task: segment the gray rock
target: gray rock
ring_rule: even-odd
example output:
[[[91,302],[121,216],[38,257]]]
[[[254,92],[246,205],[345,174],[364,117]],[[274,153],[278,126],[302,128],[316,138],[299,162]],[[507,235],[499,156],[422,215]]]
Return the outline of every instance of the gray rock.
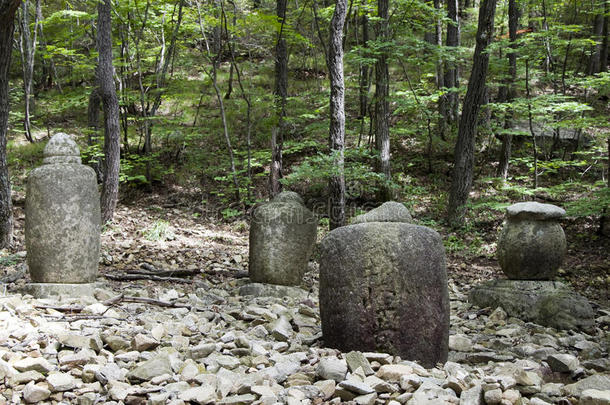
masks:
[[[100,237],[100,203],[95,172],[91,167],[80,164],[80,154],[78,148],[68,135],[59,133],[53,136],[45,148],[43,165],[32,171],[28,177],[26,199],[25,237],[27,253],[27,262],[32,281],[36,283],[90,283],[96,280],[99,259]]]
[[[565,214],[565,210],[552,205],[529,202],[515,204],[507,208],[507,219],[499,236],[497,254],[500,266],[509,279],[524,280],[552,280],[563,260],[566,252],[566,240],[562,227],[556,220]]]
[[[501,403],[502,399],[502,390],[498,388],[499,389],[493,389],[485,392],[484,395],[484,399],[486,404],[489,405],[496,405]]]
[[[361,352],[357,351],[351,351],[345,355],[345,359],[347,363],[349,370],[352,372],[359,368],[361,368],[366,377],[375,373],[371,367],[369,362],[366,358]]]
[[[604,375],[592,375],[577,382],[572,384],[565,385],[562,389],[562,394],[571,396],[580,397],[584,391],[589,390],[600,390],[602,391],[607,390],[610,385],[610,376]]]
[[[317,217],[301,203],[294,200],[293,196],[281,194],[277,197],[279,201],[274,201],[259,206],[253,211],[250,228],[249,259],[249,273],[251,280],[255,282],[285,285],[299,285],[306,270],[317,234]]]
[[[54,369],[53,365],[49,363],[46,359],[39,357],[36,358],[32,357],[27,357],[12,364],[13,368],[20,372],[33,371],[37,371],[41,373],[45,374]]]
[[[471,291],[469,297],[470,302],[480,307],[502,307],[508,315],[527,321],[559,329],[582,329],[589,330],[594,326],[594,312],[588,301],[583,297],[575,293],[562,283],[553,281],[507,280],[502,279],[486,282],[474,287]]]
[[[407,208],[403,204],[392,201],[384,203],[380,206],[364,214],[356,216],[352,221],[353,224],[372,222],[393,222],[412,223],[412,218]]]
[[[159,346],[159,341],[149,336],[142,334],[136,334],[131,341],[131,346],[133,350],[139,351],[143,351],[152,350],[158,346]]]
[[[473,350],[473,345],[471,339],[463,335],[449,335],[448,345],[449,349],[462,352],[469,352]]]
[[[579,405],[610,405],[610,390],[602,390],[590,389],[588,390],[584,390],[581,395]]]
[[[74,377],[69,374],[58,372],[51,372],[47,378],[47,383],[52,392],[60,392],[72,390],[76,386],[76,382]]]
[[[77,334],[61,334],[57,336],[58,342],[67,347],[73,348],[84,349],[91,349],[98,352],[102,349],[103,343],[99,335],[86,336]]]
[[[275,202],[292,202],[304,205],[305,203],[301,196],[298,193],[290,191],[283,191],[275,196],[272,201]]]
[[[461,393],[459,405],[483,405],[483,390],[481,384],[475,384],[474,386],[465,391]]]
[[[547,357],[546,361],[553,372],[557,372],[568,373],[574,371],[579,365],[579,361],[575,356],[568,354],[554,354]]]
[[[429,228],[405,223],[389,223],[371,222],[341,227],[330,232],[323,240],[321,246],[319,295],[323,337],[326,345],[346,351],[381,351],[399,355],[403,358],[419,361],[428,368],[447,359],[448,345],[449,308],[444,249],[439,234]]]
[[[425,381],[413,394],[412,398],[406,403],[409,405],[436,405],[458,403],[459,399],[445,390],[431,382]]]
[[[23,397],[26,403],[36,403],[42,401],[50,397],[51,391],[41,386],[34,384],[34,382],[29,382],[23,390]]]
[[[335,358],[329,357],[327,358],[322,358],[316,370],[316,373],[320,379],[327,380],[333,380],[337,382],[340,382],[344,380],[347,373],[348,369],[346,362],[342,360]]]
[[[214,387],[210,386],[200,386],[188,389],[179,395],[179,399],[186,401],[190,401],[199,404],[208,404],[216,402],[216,392]]]
[[[172,369],[169,356],[166,354],[161,354],[140,364],[134,369],[127,374],[127,378],[131,381],[147,381],[157,376],[165,374],[172,374]]]
[[[244,296],[251,295],[257,297],[274,297],[279,298],[288,297],[299,300],[305,300],[308,296],[308,292],[300,287],[258,283],[248,283],[239,288],[239,295]]]

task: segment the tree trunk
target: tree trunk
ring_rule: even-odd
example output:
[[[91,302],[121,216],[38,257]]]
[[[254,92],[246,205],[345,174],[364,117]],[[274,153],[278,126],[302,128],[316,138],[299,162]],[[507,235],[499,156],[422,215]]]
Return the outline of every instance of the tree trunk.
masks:
[[[119,107],[113,76],[111,28],[111,16],[112,8],[110,0],[103,0],[98,3],[98,25],[97,42],[99,55],[97,72],[99,89],[104,111],[104,172],[101,199],[102,223],[111,222],[116,206],[118,198],[120,159],[120,140]]]
[[[457,48],[460,43],[460,28],[458,0],[447,0],[447,16],[449,20],[447,25],[446,42],[446,46],[453,48],[451,56],[452,60],[448,61],[445,71],[444,84],[446,88],[450,89],[459,87],[457,61],[453,59],[457,57]],[[449,124],[456,122],[458,118],[458,91],[451,91],[446,95],[447,101]]]
[[[477,117],[485,91],[485,85],[489,62],[489,56],[487,49],[493,37],[494,19],[496,4],[495,0],[481,0],[476,38],[476,45],[473,60],[473,66],[463,106],[458,132],[458,138],[455,146],[453,175],[448,206],[448,221],[453,226],[463,225],[467,202],[473,179],[474,153],[475,145]]]
[[[375,97],[375,133],[376,147],[379,152],[379,165],[378,170],[384,177],[384,183],[380,185],[379,199],[382,201],[387,201],[391,199],[391,190],[390,183],[391,179],[390,148],[389,120],[390,116],[389,105],[389,72],[386,53],[382,52],[377,59],[375,67],[375,78],[376,82]],[[383,42],[389,41],[388,25],[389,11],[389,0],[378,0],[378,14],[379,20],[377,26],[377,40]]]
[[[367,116],[368,100],[370,84],[369,77],[369,68],[367,64],[361,62],[359,69],[359,119],[361,120],[360,127],[360,131],[358,141],[358,147],[360,147],[362,138],[364,131],[365,118]],[[368,17],[366,12],[360,17],[360,24],[362,27],[362,35],[361,46],[366,47],[369,40],[368,21]]]
[[[609,39],[610,33],[609,35],[610,1],[606,0],[604,3],[604,14],[602,36],[602,41],[600,55],[600,72],[606,72],[608,68],[608,63]]]
[[[0,248],[7,248],[12,244],[13,222],[10,178],[6,158],[7,130],[9,111],[8,87],[9,83],[8,74],[11,60],[14,25],[14,17],[21,0],[0,0],[0,55],[4,55],[0,58]]]
[[[99,87],[97,87],[92,89],[89,97],[87,114],[89,131],[88,132],[88,145],[91,146],[97,144],[100,124],[100,106],[102,102]],[[104,178],[103,168],[103,161],[101,158],[97,158],[95,162],[90,161],[89,165],[95,170],[98,183],[102,183]]]
[[[286,41],[283,34],[285,22],[287,4],[287,0],[277,0],[276,7],[277,18],[280,23],[280,28],[275,48],[275,71],[274,102],[278,120],[277,127],[272,129],[271,146],[272,157],[269,182],[269,194],[271,198],[282,191],[282,185],[279,180],[283,177],[282,170],[282,153],[285,127],[284,122],[285,114],[285,107],[287,95],[287,71],[288,57]]]
[[[592,28],[592,38],[595,42],[591,56],[589,62],[589,75],[593,75],[602,71],[601,69],[602,63],[602,50],[604,29],[604,25],[605,21],[604,16],[599,9],[600,13],[595,14],[594,18],[594,22]]]
[[[440,11],[441,7],[441,0],[433,0],[434,7],[438,14],[435,21],[435,34],[433,43],[437,48],[438,55],[436,65],[436,88],[440,91],[445,87],[443,59],[441,50],[442,44],[442,19]],[[446,138],[448,115],[447,94],[441,94],[438,100],[438,108],[439,114],[438,127],[439,137],[445,142]]]
[[[332,155],[334,170],[329,179],[329,226],[331,230],[345,225],[345,193],[344,160],[345,118],[344,92],[345,90],[343,68],[343,55],[342,40],[343,28],[347,10],[347,0],[336,0],[335,9],[330,24],[329,47],[327,61],[330,79],[330,117],[329,140],[330,151]]]
[[[30,142],[34,142],[31,129],[32,101],[32,91],[33,73],[38,32],[39,22],[39,18],[41,18],[41,7],[40,0],[36,0],[35,11],[33,36],[30,32],[30,23],[29,0],[26,0],[22,5],[22,9],[20,23],[20,30],[21,34],[19,42],[22,64],[24,99],[24,129],[26,139]]]
[[[517,44],[518,12],[516,0],[509,0],[508,7],[508,20],[510,45],[510,49],[508,53],[509,69],[509,79],[507,85],[506,98],[505,102],[509,102],[515,98],[516,66],[517,57],[516,50]],[[509,161],[511,156],[512,140],[512,134],[504,134],[502,138],[502,147],[499,161],[498,174],[504,182],[508,176]],[[508,130],[512,129],[512,112],[509,108],[505,122],[504,128]]]

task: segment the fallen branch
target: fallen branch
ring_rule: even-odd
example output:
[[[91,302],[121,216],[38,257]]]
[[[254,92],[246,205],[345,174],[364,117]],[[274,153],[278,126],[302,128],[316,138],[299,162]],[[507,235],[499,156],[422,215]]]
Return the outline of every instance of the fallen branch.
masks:
[[[108,306],[116,304],[122,302],[141,303],[153,305],[169,308],[186,308],[190,310],[192,306],[187,304],[172,302],[165,301],[142,297],[129,296],[125,296],[121,294],[117,296],[103,302],[103,305]]]
[[[83,308],[82,306],[64,306],[44,305],[34,305],[34,308],[39,309],[49,309],[54,310],[60,312],[74,313],[78,313],[82,312]]]
[[[112,280],[119,281],[145,280],[158,281],[167,281],[177,283],[186,283],[190,284],[193,281],[175,277],[165,277],[149,274],[137,274],[123,273],[121,274],[104,274],[104,277]]]

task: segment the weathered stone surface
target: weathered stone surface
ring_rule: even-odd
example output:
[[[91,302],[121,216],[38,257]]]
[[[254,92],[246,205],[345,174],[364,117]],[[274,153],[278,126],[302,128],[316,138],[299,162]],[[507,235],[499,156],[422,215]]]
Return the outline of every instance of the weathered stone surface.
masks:
[[[407,208],[403,204],[392,201],[384,203],[380,206],[364,214],[356,216],[352,221],[353,224],[372,222],[393,222],[410,223],[412,222],[412,218]]]
[[[508,315],[527,321],[534,322],[559,329],[590,329],[594,323],[594,312],[588,301],[583,297],[575,293],[562,283],[553,281],[515,280],[502,280],[486,282],[476,286],[471,291],[469,297],[470,302],[480,307],[502,307]]]
[[[128,373],[127,377],[129,380],[140,381],[148,381],[155,377],[165,374],[171,374],[172,370],[171,366],[170,359],[165,353],[152,358],[142,363],[137,367]]]
[[[507,219],[499,236],[498,243],[497,255],[500,266],[509,279],[522,280],[552,280],[563,260],[566,252],[566,240],[562,227],[556,220],[565,214],[565,210],[552,205],[530,202],[515,204],[507,208]]]
[[[607,390],[608,387],[610,387],[610,376],[604,375],[592,375],[577,382],[572,384],[566,385],[562,388],[562,393],[565,395],[569,395],[579,397],[587,390]]]
[[[30,173],[27,184],[26,202],[25,237],[27,253],[27,261],[32,281],[36,283],[90,283],[96,280],[100,242],[100,205],[95,172],[90,167],[80,164],[80,156],[77,145],[65,134],[56,134],[47,145],[44,152],[45,157],[44,164]]]
[[[444,251],[440,236],[430,228],[404,223],[385,223],[374,222],[352,225],[335,229],[326,236],[321,245],[319,297],[323,336],[326,345],[346,351],[381,351],[399,355],[403,358],[420,361],[423,365],[430,366],[447,359],[449,318],[448,295]]]
[[[335,382],[339,382],[343,381],[346,375],[348,370],[347,363],[343,360],[335,358],[323,358],[320,362],[317,368],[316,372],[318,376],[322,379],[327,380],[334,380]]]
[[[259,206],[253,211],[250,228],[249,259],[249,274],[252,281],[262,283],[285,285],[299,285],[306,270],[316,237],[317,221],[316,216],[294,197],[293,193],[284,192],[279,194],[273,201]]]
[[[610,390],[603,390],[590,389],[582,392],[579,404],[582,405],[610,405]]]
[[[42,401],[50,397],[51,392],[47,389],[45,387],[34,384],[34,382],[29,382],[25,387],[23,391],[23,397],[26,403],[36,403]]]

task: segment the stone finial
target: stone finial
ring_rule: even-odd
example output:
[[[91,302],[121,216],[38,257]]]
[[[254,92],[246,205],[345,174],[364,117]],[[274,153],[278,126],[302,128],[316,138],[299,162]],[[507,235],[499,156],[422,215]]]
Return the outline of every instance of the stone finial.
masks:
[[[393,222],[412,223],[412,218],[407,208],[401,203],[393,201],[389,201],[374,209],[365,214],[359,215],[353,219],[352,224],[375,222]]]
[[[549,204],[544,204],[536,202],[520,202],[507,207],[506,211],[509,218],[519,219],[548,220],[558,219],[562,217],[566,214],[565,210],[557,206]]]
[[[70,136],[64,133],[56,133],[49,141],[45,147],[43,153],[43,164],[51,164],[72,163],[81,164],[80,151],[78,146]]]

